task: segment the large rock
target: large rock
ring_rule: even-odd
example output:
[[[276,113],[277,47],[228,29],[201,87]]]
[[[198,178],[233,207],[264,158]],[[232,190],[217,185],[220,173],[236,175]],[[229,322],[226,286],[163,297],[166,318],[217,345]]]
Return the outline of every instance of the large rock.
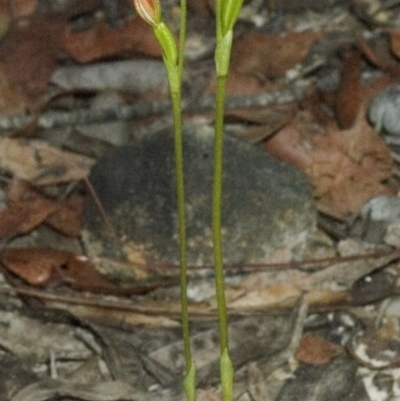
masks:
[[[113,240],[95,203],[91,201],[86,205],[85,224],[90,240],[97,244],[102,243],[99,253],[106,256],[130,258],[132,249],[140,249],[147,258],[178,263],[177,234],[177,217],[173,137],[171,132],[163,131],[144,138],[132,145],[117,148],[99,161],[92,170],[90,180],[106,212],[123,243],[130,245],[124,247],[117,241]],[[275,252],[291,250],[298,258],[306,248],[308,239],[316,227],[316,211],[309,184],[305,176],[295,168],[270,157],[260,149],[225,134],[224,147],[223,200],[222,225],[224,262],[230,264],[267,262]],[[190,264],[202,265],[212,263],[211,216],[213,164],[213,129],[206,126],[195,125],[184,128],[185,185],[187,217],[188,259]]]

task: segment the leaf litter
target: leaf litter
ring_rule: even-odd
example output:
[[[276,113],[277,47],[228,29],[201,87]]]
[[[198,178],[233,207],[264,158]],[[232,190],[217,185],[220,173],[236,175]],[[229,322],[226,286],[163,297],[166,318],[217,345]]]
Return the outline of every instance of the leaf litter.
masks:
[[[1,258],[7,280],[0,285],[0,305],[31,317],[42,326],[39,336],[46,337],[46,329],[61,320],[94,336],[100,352],[91,354],[102,360],[91,371],[96,379],[81,383],[72,373],[90,360],[87,354],[70,369],[61,355],[54,355],[32,370],[36,379],[27,385],[19,376],[8,390],[0,386],[5,399],[24,401],[35,399],[47,400],[57,395],[81,399],[179,399],[180,360],[179,313],[176,281],[177,267],[145,260],[132,267],[117,261],[86,259],[62,249],[15,248],[13,242],[35,234],[44,224],[73,237],[79,235],[82,203],[80,182],[85,181],[94,162],[90,157],[68,151],[71,130],[38,130],[34,121],[29,131],[33,138],[12,138],[28,132],[8,132],[0,141],[0,165],[5,183],[2,191],[8,202],[1,212],[0,233],[10,244],[4,246]],[[373,12],[365,1],[353,1],[351,9],[333,8],[321,19],[312,4],[306,1],[309,12],[301,13],[294,2],[283,0],[274,6],[247,4],[246,22],[239,26],[232,59],[232,74],[228,89],[230,95],[252,94],[285,88],[303,82],[312,101],[303,99],[290,107],[247,109],[245,105],[229,113],[229,124],[235,125],[240,135],[260,144],[269,153],[300,168],[309,176],[321,215],[331,216],[332,232],[337,224],[345,224],[349,235],[356,220],[368,226],[368,217],[358,215],[362,206],[377,195],[396,196],[400,186],[396,180],[396,148],[367,119],[367,103],[387,86],[399,81],[399,29],[393,9],[382,4]],[[318,364],[321,375],[311,387],[352,369],[356,360],[367,394],[375,394],[377,373],[368,361],[382,361],[386,349],[400,338],[396,325],[388,326],[379,316],[393,322],[377,302],[386,299],[394,300],[397,292],[398,250],[379,244],[364,243],[362,229],[357,240],[325,241],[326,252],[333,258],[303,265],[297,261],[269,266],[227,266],[229,311],[233,320],[231,329],[236,340],[237,399],[290,399],[290,382],[301,393],[301,383],[288,379],[309,365]],[[66,90],[49,83],[55,69],[98,62],[112,69],[112,61],[134,59],[138,56],[160,58],[160,52],[152,37],[131,13],[124,1],[118,2],[119,12],[113,13],[107,2],[69,3],[57,11],[38,7],[35,1],[18,1],[14,16],[6,7],[1,7],[1,86],[0,111],[2,116],[35,115],[49,95]],[[215,299],[204,291],[204,298],[191,303],[190,312],[197,325],[192,340],[198,354],[215,353]],[[188,102],[213,91],[209,53],[199,51],[203,59],[195,60],[193,80],[186,78]],[[121,263],[120,269],[131,269],[148,273],[146,280],[137,282],[134,292],[147,295],[127,297],[126,287],[101,274],[101,263]],[[286,360],[276,367],[270,354],[286,348],[293,330],[298,305],[304,301],[309,305],[311,314],[303,324],[306,333],[294,354],[286,354]],[[203,362],[201,398],[215,400],[218,389],[211,386],[216,364]],[[190,3],[195,18],[212,18],[213,8],[208,1]],[[210,267],[190,271],[192,286],[209,281]],[[336,29],[349,46],[332,41],[334,49],[328,47],[328,33]],[[81,113],[82,108],[59,103],[53,110]],[[198,111],[184,119],[200,119],[212,124],[212,116]],[[150,98],[147,93],[124,93],[126,101]],[[166,8],[166,19],[176,24],[176,4]],[[149,129],[149,121],[134,121],[132,132]],[[330,19],[344,23],[321,28],[321,22]],[[2,349],[11,350],[19,344],[7,343],[0,338]],[[386,377],[395,377],[396,372],[386,365]],[[257,21],[266,28],[257,31],[250,21]],[[259,343],[264,344],[265,354],[259,359]],[[83,99],[84,109],[91,109],[90,99]],[[397,394],[394,382],[386,394]],[[350,344],[349,358],[343,356],[344,349]],[[60,378],[49,378],[48,370],[55,372]],[[303,29],[312,20],[316,29]],[[285,12],[275,20],[280,5]],[[380,32],[370,28],[377,25],[385,27]],[[324,86],[322,76],[329,77],[329,85]],[[205,32],[207,44],[212,36],[212,32]],[[125,374],[130,369],[138,369],[140,373]],[[124,340],[124,330],[129,331],[129,341]],[[343,386],[356,385],[352,382],[343,380]],[[14,364],[24,364],[24,358],[20,357]],[[66,346],[78,346],[71,340]],[[362,336],[360,326],[367,327]],[[11,357],[4,351],[0,357]],[[273,316],[263,321],[262,315]],[[270,332],[273,327],[280,337]],[[72,183],[76,189],[65,188]]]

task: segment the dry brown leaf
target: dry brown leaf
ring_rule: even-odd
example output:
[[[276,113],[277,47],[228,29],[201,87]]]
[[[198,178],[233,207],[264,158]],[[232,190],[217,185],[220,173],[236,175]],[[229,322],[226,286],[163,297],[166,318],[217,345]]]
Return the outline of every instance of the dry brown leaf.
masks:
[[[34,100],[39,96],[43,94],[46,89],[57,62],[57,54],[62,33],[64,29],[64,23],[58,20],[53,16],[45,16],[42,14],[36,14],[29,19],[14,23],[9,29],[0,44],[0,58],[11,80],[22,94]]]
[[[81,180],[87,177],[95,161],[88,157],[57,149],[42,141],[27,141],[18,139],[6,138],[0,138],[0,166],[14,175],[14,177],[25,180],[40,186],[62,183]]]
[[[274,156],[297,166],[305,172],[311,179],[319,210],[329,215],[342,219],[353,213],[357,213],[363,204],[372,197],[390,192],[388,188],[384,185],[384,181],[391,177],[393,169],[393,164],[390,152],[386,145],[364,118],[364,110],[361,111],[353,127],[347,130],[339,131],[318,129],[313,124],[308,113],[300,113],[294,123],[286,127],[269,140],[266,145],[266,150]]]
[[[67,200],[57,203],[57,210],[46,218],[45,223],[59,232],[66,236],[75,237],[79,236],[81,230],[81,226],[84,207],[84,198],[80,196],[74,196]]]
[[[65,285],[77,290],[96,292],[119,295],[125,295],[142,294],[161,286],[170,284],[169,280],[139,280],[133,284],[128,286],[123,286],[113,282],[106,276],[100,273],[95,267],[91,260],[84,256],[79,256],[69,252],[60,250],[41,248],[8,248],[3,250],[0,256],[0,260],[7,270],[15,275],[30,285],[39,286],[47,286],[56,287],[61,285]]]
[[[2,0],[0,2],[0,40],[3,38],[9,28],[11,24],[12,18],[10,10],[10,6],[9,2],[4,2],[6,1]]]
[[[113,29],[108,26],[105,21],[101,21],[90,30],[81,32],[73,32],[70,27],[66,27],[64,34],[63,45],[64,49],[69,53],[72,58],[81,63],[86,63],[103,58],[122,54],[128,52],[133,52],[155,57],[161,57],[161,49],[154,35],[152,28],[140,18],[136,17],[127,21],[122,27]]]
[[[343,353],[344,351],[343,347],[330,342],[319,336],[315,334],[306,334],[301,340],[299,346],[295,356],[298,361],[314,365],[321,365],[326,364],[332,360],[335,357]]]
[[[227,307],[230,309],[253,310],[265,308],[278,307],[283,308],[295,304],[302,294],[302,290],[298,286],[290,284],[285,284],[271,285],[263,289],[255,291],[247,291],[244,295],[233,301],[227,303]]]
[[[276,86],[269,83],[264,84],[260,82],[260,79],[255,76],[251,76],[237,71],[231,70],[228,75],[226,93],[231,96],[235,96],[265,92],[270,91],[276,89]],[[206,92],[209,94],[214,94],[216,91],[216,80],[214,75],[210,80],[209,85]]]
[[[158,315],[155,315],[147,313],[136,313],[129,310],[106,308],[99,306],[76,305],[54,301],[46,301],[46,305],[50,308],[66,310],[75,316],[95,322],[101,325],[112,327],[124,328],[125,330],[130,327],[135,328],[133,327],[143,326],[151,328],[179,328],[180,324],[178,320],[171,318],[162,314]]]
[[[47,218],[56,211],[58,207],[55,202],[45,197],[37,190],[28,184],[19,180],[13,180],[8,188],[9,207],[0,211],[0,237],[4,238],[27,233],[38,226]]]
[[[26,386],[12,397],[11,401],[28,401],[49,400],[61,397],[78,400],[115,401],[132,401],[143,398],[142,394],[137,389],[122,381],[108,381],[96,383],[86,384],[75,383],[71,381],[52,379],[45,379]]]
[[[38,6],[38,0],[14,0],[13,3],[13,17],[16,18],[20,18],[29,16],[33,14],[36,10]]]
[[[1,261],[9,271],[16,275],[28,283],[37,286],[63,284],[69,285],[73,288],[94,291],[117,293],[121,292],[118,286],[99,273],[87,258],[77,256],[69,252],[51,249],[27,248],[11,248],[3,250],[1,257]]]
[[[188,0],[187,3],[189,9],[194,13],[200,16],[204,17],[208,17],[212,15],[212,8],[209,3],[211,2],[208,0]]]
[[[4,65],[0,64],[0,114],[5,115],[9,115],[21,113],[25,110],[26,106],[25,98],[17,89],[10,79],[6,72]]]
[[[390,41],[391,49],[392,53],[399,59],[400,59],[400,31],[398,30],[394,30],[390,32],[389,33],[390,37]]]
[[[296,64],[300,63],[307,54],[314,43],[325,34],[322,32],[318,32],[308,31],[310,32],[290,33],[284,36],[279,34],[270,34],[252,33],[236,40],[233,45],[231,66],[234,71],[244,74],[274,78],[283,76],[289,68],[293,68]]]
[[[242,121],[251,125],[246,127],[243,131],[237,133],[238,137],[252,143],[258,143],[268,138],[286,125],[294,118],[297,106],[291,103],[283,105],[276,105],[268,107],[248,109],[242,109],[230,111],[225,114],[227,120],[230,119]]]
[[[66,236],[77,236],[80,234],[81,220],[83,209],[83,198],[75,196],[65,201],[58,202],[45,196],[36,188],[24,181],[13,179],[8,188],[8,199],[9,207],[0,211],[0,237],[8,237],[29,232],[44,222]]]

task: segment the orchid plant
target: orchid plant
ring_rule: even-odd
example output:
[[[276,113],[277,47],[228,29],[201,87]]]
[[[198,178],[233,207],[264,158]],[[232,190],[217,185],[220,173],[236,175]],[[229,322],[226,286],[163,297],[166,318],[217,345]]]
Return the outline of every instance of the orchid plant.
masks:
[[[182,324],[186,372],[184,384],[187,400],[195,401],[195,366],[191,356],[187,288],[186,228],[184,185],[183,163],[181,99],[181,94],[186,26],[186,13],[187,7],[186,0],[180,0],[180,30],[178,47],[172,32],[162,20],[161,5],[159,0],[133,0],[134,6],[139,16],[153,28],[154,33],[162,48],[163,60],[166,67],[172,104],[174,124],[175,162],[179,228],[179,251],[181,295]],[[244,0],[216,0],[216,32],[217,44],[215,52],[215,59],[217,82],[214,147],[214,163],[212,217],[213,249],[214,260],[216,295],[217,299],[221,357],[220,364],[222,395],[224,401],[231,401],[233,397],[233,368],[229,353],[227,312],[225,299],[221,231],[222,187],[223,143],[224,114],[227,78],[229,70],[231,49],[233,38],[233,30]]]

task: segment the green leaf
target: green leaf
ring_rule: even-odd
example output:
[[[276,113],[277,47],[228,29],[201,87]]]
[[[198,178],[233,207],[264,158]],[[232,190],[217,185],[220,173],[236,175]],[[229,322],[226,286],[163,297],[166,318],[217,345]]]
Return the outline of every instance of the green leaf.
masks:
[[[227,32],[232,30],[236,22],[243,4],[243,0],[224,0],[222,4],[221,14],[222,24],[222,35],[224,36]]]
[[[177,65],[178,58],[177,47],[175,39],[172,33],[168,27],[163,21],[154,27],[154,31],[155,35],[161,46],[165,60],[167,60],[169,64],[173,65]]]
[[[196,392],[195,388],[196,384],[196,370],[193,362],[192,360],[189,371],[186,376],[184,380],[184,388],[187,400],[190,401],[195,401],[196,397]]]
[[[230,358],[228,349],[225,348],[221,356],[220,366],[221,372],[221,385],[222,389],[223,401],[233,401],[233,366]]]
[[[233,37],[233,31],[231,30],[227,32],[217,44],[215,54],[215,58],[216,70],[217,76],[227,76],[229,71],[230,59],[231,50]]]

